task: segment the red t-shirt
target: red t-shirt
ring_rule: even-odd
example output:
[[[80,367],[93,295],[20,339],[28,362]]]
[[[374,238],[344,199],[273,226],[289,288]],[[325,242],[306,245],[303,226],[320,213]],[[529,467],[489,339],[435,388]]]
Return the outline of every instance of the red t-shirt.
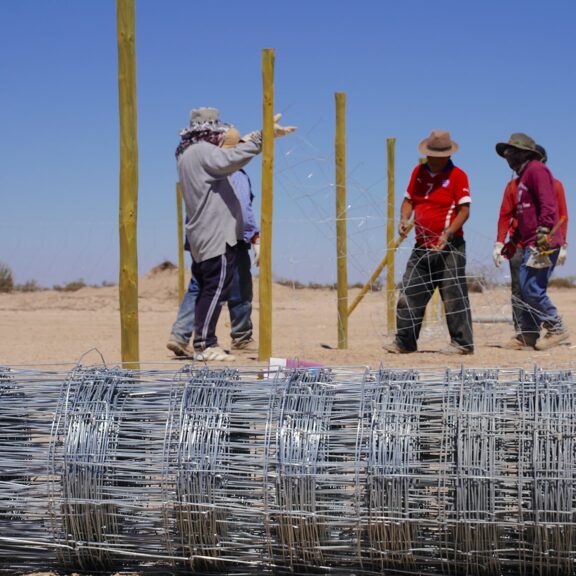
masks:
[[[420,246],[432,246],[436,244],[444,231],[453,221],[456,216],[456,207],[471,202],[467,173],[457,167],[450,161],[444,170],[438,174],[431,174],[425,165],[419,165],[413,171],[406,193],[406,198],[412,201],[416,234],[416,244]],[[463,237],[463,230],[459,229],[454,235],[459,237]]]

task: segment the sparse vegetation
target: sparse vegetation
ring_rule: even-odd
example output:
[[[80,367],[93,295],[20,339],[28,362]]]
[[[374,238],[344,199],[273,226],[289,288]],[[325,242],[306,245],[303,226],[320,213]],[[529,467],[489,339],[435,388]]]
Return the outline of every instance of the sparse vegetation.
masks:
[[[53,288],[56,291],[71,292],[77,291],[87,286],[83,279],[78,279],[78,280],[70,282],[62,286],[58,285],[54,285]]]
[[[38,284],[36,280],[33,279],[28,281],[23,284],[20,284],[16,285],[14,289],[19,292],[36,292],[42,290],[42,289]]]
[[[12,271],[7,265],[0,263],[0,292],[11,292],[14,288],[14,283]]]
[[[566,277],[557,277],[550,279],[549,283],[549,287],[564,288],[576,288],[575,277],[570,276]]]
[[[151,273],[153,273],[154,274],[177,269],[177,266],[169,260],[165,260],[159,264],[151,269]]]

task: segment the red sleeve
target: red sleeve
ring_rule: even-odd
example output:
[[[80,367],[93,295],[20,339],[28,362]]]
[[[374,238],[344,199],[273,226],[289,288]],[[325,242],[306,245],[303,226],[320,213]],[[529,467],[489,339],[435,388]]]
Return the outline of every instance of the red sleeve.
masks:
[[[568,215],[567,206],[564,188],[562,184],[558,179],[554,179],[554,187],[556,194],[559,214],[559,218],[563,218],[563,222],[561,226],[561,229],[565,242],[567,238],[567,233]]]
[[[458,170],[458,176],[455,191],[455,199],[456,205],[468,204],[471,203],[471,199],[468,178],[466,174],[463,170]]]
[[[497,242],[504,243],[509,232],[515,227],[514,222],[516,213],[517,193],[517,180],[513,178],[507,185],[504,192],[501,204],[497,228]]]

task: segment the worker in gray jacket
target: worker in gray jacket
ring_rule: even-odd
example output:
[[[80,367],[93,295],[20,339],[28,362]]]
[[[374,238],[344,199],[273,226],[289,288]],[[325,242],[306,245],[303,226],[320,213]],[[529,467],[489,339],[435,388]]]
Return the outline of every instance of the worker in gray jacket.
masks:
[[[234,273],[237,244],[243,237],[243,222],[241,205],[228,178],[232,174],[243,167],[262,150],[262,131],[252,132],[242,138],[234,126],[220,121],[217,108],[198,108],[191,111],[189,127],[181,131],[179,144],[176,151],[177,167],[187,216],[186,233],[193,261],[192,274],[197,280],[199,287],[195,313],[195,328],[193,342],[196,358],[200,360],[230,361],[235,358],[219,347],[216,335],[216,328],[222,306],[228,297]],[[274,134],[277,138],[294,131],[296,127],[283,127],[275,123]]]

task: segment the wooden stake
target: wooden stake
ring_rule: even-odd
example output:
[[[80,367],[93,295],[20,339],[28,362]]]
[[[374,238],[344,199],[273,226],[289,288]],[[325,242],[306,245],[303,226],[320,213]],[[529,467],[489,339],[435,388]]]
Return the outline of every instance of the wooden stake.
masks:
[[[338,348],[345,350],[348,346],[348,289],[347,266],[347,229],[346,214],[347,210],[346,197],[346,94],[340,92],[335,94],[336,106],[336,125],[335,148],[336,176],[336,236],[337,270]]]
[[[263,130],[261,212],[261,239],[259,277],[259,361],[267,361],[272,356],[272,278],[271,259],[272,237],[273,197],[274,136],[273,126],[274,104],[274,64],[275,56],[274,49],[262,49],[263,102]]]
[[[119,217],[120,251],[119,301],[121,320],[121,345],[122,361],[128,367],[137,369],[139,361],[138,277],[137,242],[138,167],[136,81],[135,30],[135,13],[134,0],[117,0],[118,83],[119,91],[120,149],[120,202]]]

